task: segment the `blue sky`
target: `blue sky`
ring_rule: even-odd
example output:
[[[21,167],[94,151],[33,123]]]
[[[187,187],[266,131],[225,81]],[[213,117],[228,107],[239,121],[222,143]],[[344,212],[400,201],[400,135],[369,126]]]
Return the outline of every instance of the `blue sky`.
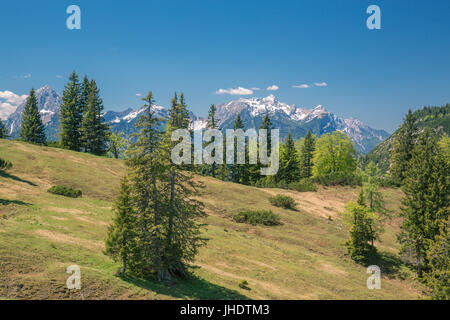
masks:
[[[272,93],[281,101],[307,108],[321,104],[329,110],[341,116],[358,118],[374,128],[381,128],[392,132],[399,124],[408,108],[416,109],[426,105],[441,105],[450,101],[450,1],[364,1],[360,0],[332,1],[267,1],[261,0],[193,1],[108,1],[104,0],[72,1],[59,0],[19,1],[1,2],[0,37],[0,92],[11,91],[18,95],[27,94],[32,86],[39,88],[47,83],[60,92],[73,68],[81,75],[87,74],[98,82],[106,109],[119,110],[142,105],[138,94],[145,94],[149,89],[154,92],[158,104],[167,106],[174,91],[184,91],[190,110],[199,115],[206,115],[210,103],[223,103],[246,95],[216,94],[219,89],[239,88],[266,88],[275,84],[279,89],[275,91],[255,90],[251,96],[265,96]],[[82,30],[68,30],[66,26],[66,8],[72,4],[80,5],[82,13]],[[371,3],[381,7],[381,30],[367,30],[366,25],[366,9]],[[307,83],[309,88],[292,88]],[[313,86],[325,82],[328,86]]]

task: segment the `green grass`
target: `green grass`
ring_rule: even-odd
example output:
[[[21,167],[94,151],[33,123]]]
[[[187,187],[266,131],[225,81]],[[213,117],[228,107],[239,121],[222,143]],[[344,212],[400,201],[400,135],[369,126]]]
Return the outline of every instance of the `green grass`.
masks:
[[[359,190],[348,187],[333,187],[321,188],[316,192],[301,193],[287,190],[257,188],[229,183],[206,177],[198,177],[206,186],[197,197],[204,202],[208,216],[203,222],[208,224],[205,236],[211,240],[201,249],[192,269],[193,278],[166,284],[114,275],[120,267],[103,254],[103,242],[112,217],[111,206],[126,168],[122,161],[52,148],[45,148],[19,142],[0,140],[0,157],[13,163],[12,169],[0,174],[0,297],[7,299],[253,299],[412,299],[420,297],[421,287],[413,278],[413,273],[401,263],[397,255],[399,247],[395,237],[400,222],[396,217],[387,226],[381,242],[376,244],[381,254],[377,262],[382,270],[382,290],[369,290],[366,286],[366,268],[351,261],[347,255],[344,245],[348,233],[338,214],[347,200],[356,199]],[[250,210],[271,210],[280,216],[282,225],[274,227],[241,224],[233,221],[233,216],[240,212]],[[80,265],[82,274],[82,290],[68,290],[66,286],[66,268],[72,264]],[[268,199],[275,194],[290,196],[297,202],[298,212],[271,206]],[[83,197],[75,199],[49,194],[46,189],[54,185],[66,185],[83,192]],[[395,213],[398,209],[401,192],[396,189],[384,189],[388,207]],[[248,281],[251,290],[239,287],[241,279]]]

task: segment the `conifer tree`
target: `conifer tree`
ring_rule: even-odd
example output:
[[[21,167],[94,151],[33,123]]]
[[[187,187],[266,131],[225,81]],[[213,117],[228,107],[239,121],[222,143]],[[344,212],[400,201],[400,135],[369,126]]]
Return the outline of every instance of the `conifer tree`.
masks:
[[[300,178],[309,178],[312,176],[313,160],[314,153],[315,149],[315,138],[308,129],[308,133],[302,141],[300,151]]]
[[[429,241],[432,241],[439,232],[439,225],[442,220],[448,219],[449,194],[448,169],[438,146],[436,139],[432,133],[430,128],[425,128],[424,132],[418,138],[417,143],[412,152],[412,156],[405,174],[402,189],[405,195],[402,201],[403,206],[401,214],[403,218],[402,231],[399,235],[399,241],[403,246],[402,251],[406,252],[411,248],[416,258],[417,273],[421,278],[423,270],[427,265],[427,261],[426,252],[428,248]]]
[[[238,160],[237,155],[238,151],[237,150],[237,139],[234,139],[234,162],[231,166],[230,164],[230,169],[231,181],[236,182],[234,183],[248,184],[248,167],[246,163],[242,164],[238,164],[237,161]],[[241,129],[243,130],[244,129],[244,125],[242,120],[240,114],[238,114],[234,123],[233,128],[235,130]]]
[[[171,139],[172,131],[179,129],[188,129],[190,121],[189,116],[183,94],[181,94],[179,103],[175,104],[175,97],[172,101],[172,106],[169,112],[169,116],[161,150],[166,155],[162,157],[165,161],[168,172],[167,204],[168,212],[167,224],[164,226],[166,238],[164,242],[164,247],[163,266],[159,273],[159,279],[169,279],[173,276],[183,276],[187,275],[187,263],[192,262],[198,251],[198,247],[204,243],[204,239],[200,235],[200,226],[194,219],[205,215],[203,211],[203,203],[191,198],[194,192],[200,186],[193,181],[193,176],[181,166],[172,163],[170,158],[172,149],[175,143]]]
[[[81,148],[80,135],[80,131],[82,116],[82,108],[80,100],[80,86],[77,74],[73,71],[69,78],[69,83],[65,87],[64,92],[63,90],[62,104],[60,108],[60,142],[62,147],[79,152]]]
[[[300,176],[300,167],[298,155],[295,146],[294,141],[290,132],[289,132],[287,136],[286,141],[283,145],[281,150],[280,159],[280,167],[277,176],[278,181],[283,181],[288,184],[299,180]]]
[[[83,113],[84,113],[88,102],[90,90],[90,84],[91,84],[87,76],[88,75],[85,75],[82,82],[80,86],[80,112]]]
[[[119,194],[115,202],[114,207],[115,215],[112,224],[108,227],[108,231],[105,246],[106,248],[105,253],[116,261],[120,261],[122,264],[122,268],[121,273],[124,274],[126,272],[128,263],[133,264],[136,258],[137,245],[136,222],[136,214],[134,210],[133,205],[130,186],[126,177],[121,182]]]
[[[85,151],[98,155],[103,155],[106,151],[106,146],[108,135],[109,126],[103,121],[103,102],[99,95],[99,90],[94,79],[89,82],[89,92],[82,119],[80,131],[81,135],[80,140]]]
[[[164,165],[161,160],[159,150],[161,143],[161,133],[157,128],[159,120],[155,117],[153,108],[154,100],[151,90],[143,99],[145,110],[140,117],[135,127],[139,132],[134,135],[137,140],[131,144],[128,150],[128,154],[130,158],[128,161],[130,186],[132,191],[134,208],[137,212],[136,227],[136,232],[138,236],[139,257],[134,264],[135,268],[133,272],[146,276],[163,271],[163,225],[164,202],[160,187],[158,183],[163,177],[165,169]]]
[[[32,88],[29,96],[27,100],[23,116],[22,124],[20,132],[20,137],[25,141],[38,144],[46,144],[45,128],[42,122],[38,107],[34,89]]]
[[[0,139],[6,139],[8,137],[8,133],[6,127],[1,119],[0,120]]]
[[[449,230],[450,222],[448,221],[441,221],[439,234],[435,237],[434,241],[431,241],[427,253],[428,264],[429,268],[425,275],[425,279],[427,284],[431,289],[432,298],[436,300],[450,300],[450,235]]]
[[[368,202],[369,209],[376,211],[380,213],[385,213],[384,200],[382,194],[378,191],[381,183],[381,172],[379,168],[375,164],[372,160],[366,167],[362,174],[364,195]]]
[[[381,232],[381,228],[376,214],[364,205],[350,201],[346,206],[343,214],[344,222],[350,226],[350,238],[346,243],[349,253],[351,258],[357,262],[367,262],[370,257],[375,253],[374,240],[378,239]],[[357,201],[360,202],[361,198]]]
[[[207,128],[210,129],[217,129],[217,122],[215,117],[216,109],[216,105],[212,104],[209,109],[207,123]],[[210,172],[211,176],[215,178],[216,176],[217,163],[214,163],[210,165]],[[214,149],[211,155],[213,157],[215,157],[215,151]],[[214,136],[210,142],[210,143],[214,143],[214,141],[215,137]]]
[[[416,120],[410,109],[405,118],[404,122],[399,129],[394,141],[393,145],[393,149],[392,153],[391,160],[390,172],[393,180],[400,184],[402,183],[405,177],[409,162],[412,156],[412,151],[414,147],[416,136],[416,126],[415,122]]]

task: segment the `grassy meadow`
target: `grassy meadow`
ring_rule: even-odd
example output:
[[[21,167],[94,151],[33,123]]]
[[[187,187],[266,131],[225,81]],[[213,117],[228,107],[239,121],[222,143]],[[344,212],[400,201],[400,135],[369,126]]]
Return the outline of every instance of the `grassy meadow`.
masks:
[[[383,189],[387,206],[394,218],[387,223],[381,241],[376,244],[381,257],[373,263],[380,266],[382,274],[381,290],[369,290],[366,285],[366,267],[354,263],[348,256],[344,244],[348,236],[348,229],[343,223],[339,215],[347,201],[356,200],[359,190],[351,187],[319,187],[318,192],[299,192],[274,189],[263,189],[226,182],[207,177],[197,177],[205,186],[197,196],[203,202],[207,213],[205,235],[209,240],[207,245],[201,249],[193,266],[191,278],[170,283],[159,283],[115,275],[120,266],[103,254],[106,231],[113,215],[112,205],[125,169],[123,161],[47,147],[41,147],[14,141],[0,140],[0,157],[13,163],[13,168],[0,175],[0,299],[413,299],[422,298],[422,287],[414,278],[413,272],[400,261],[395,235],[398,231],[399,221],[396,217],[402,195],[399,189]],[[243,210],[271,210],[281,216],[282,225],[269,227],[240,224],[233,221],[233,216]],[[298,210],[288,210],[272,206],[267,199],[276,194],[289,195],[296,200]],[[66,267],[79,264],[82,274],[81,290],[68,290]],[[82,190],[83,197],[75,199],[49,194],[46,189],[59,184]],[[238,285],[241,280],[248,280],[248,288],[242,288]]]

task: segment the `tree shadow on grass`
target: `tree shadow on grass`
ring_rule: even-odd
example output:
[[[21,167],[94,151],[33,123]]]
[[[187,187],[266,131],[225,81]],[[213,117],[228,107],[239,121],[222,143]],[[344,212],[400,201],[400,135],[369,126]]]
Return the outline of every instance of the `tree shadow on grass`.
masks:
[[[0,205],[2,205],[6,206],[12,204],[19,205],[23,205],[27,206],[32,204],[28,203],[18,200],[14,200],[0,199]]]
[[[372,265],[377,265],[380,269],[382,273],[388,276],[393,277],[399,274],[400,269],[404,264],[402,260],[396,255],[392,253],[386,252],[378,252],[371,257],[367,266]]]
[[[38,185],[30,181],[26,180],[23,179],[14,175],[12,175],[6,172],[0,171],[0,177],[8,178],[16,181],[28,184],[32,186],[36,186]]]
[[[158,280],[145,280],[136,278],[129,275],[118,275],[122,280],[135,285],[141,288],[153,291],[157,293],[181,299],[206,300],[248,300],[249,298],[243,295],[238,292],[209,282],[196,276],[192,275],[185,279],[178,279],[171,284],[157,281]]]

